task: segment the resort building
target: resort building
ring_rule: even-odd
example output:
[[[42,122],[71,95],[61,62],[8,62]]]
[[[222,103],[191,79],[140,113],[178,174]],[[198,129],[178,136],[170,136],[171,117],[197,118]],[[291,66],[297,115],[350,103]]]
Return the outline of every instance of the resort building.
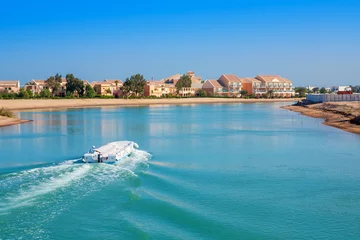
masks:
[[[259,75],[254,78],[246,78],[242,79],[243,82],[242,87],[243,85],[243,90],[247,90],[248,94],[252,94],[256,96],[261,96],[265,94],[271,94],[271,95],[279,97],[280,96],[284,97],[288,97],[295,96],[295,92],[291,81],[285,78],[278,76],[263,75]]]
[[[175,74],[173,75],[163,79],[165,84],[176,84],[179,79],[184,75],[181,74]],[[185,74],[188,76],[190,76],[192,83],[201,83],[201,77],[199,76],[195,76],[195,73],[193,71],[189,71]]]
[[[218,80],[206,80],[202,87],[202,89],[204,89],[208,96],[209,95],[217,95],[226,94],[227,92],[224,88],[219,82]]]
[[[262,94],[266,93],[266,90],[264,93],[261,88],[262,83],[260,80],[253,78],[243,78],[242,81],[242,90],[248,91],[247,92],[247,94],[250,95],[256,95],[258,96]]]
[[[194,89],[190,87],[185,87],[180,90],[179,91],[179,96],[184,97],[188,97],[197,95],[196,94],[196,93]]]
[[[118,79],[106,79],[102,82],[109,83],[113,84],[112,85],[112,87],[116,88],[113,90],[119,90],[123,85],[123,84],[122,80]]]
[[[114,91],[114,87],[113,87],[112,83],[104,82],[92,82],[91,86],[92,86],[95,91],[98,95],[111,96],[112,96]]]
[[[219,78],[218,82],[226,89],[229,94],[238,95],[239,95],[241,90],[242,90],[242,82],[240,78],[233,74],[224,74]]]
[[[176,89],[174,84],[168,84],[166,83],[162,80],[158,81],[148,81],[144,89],[144,96],[151,96],[160,97],[172,94],[176,94]]]
[[[0,92],[7,92],[18,93],[20,90],[20,82],[17,80],[0,80]]]
[[[31,80],[31,81],[24,85],[24,89],[30,89],[33,93],[34,94],[40,94],[40,92],[47,88],[46,84],[46,80]],[[59,91],[55,93],[55,95],[60,96],[65,96],[66,94],[66,86],[67,82],[66,78],[61,78],[60,87]],[[87,84],[91,84],[86,80],[80,80],[83,81],[85,88]],[[50,89],[48,89],[52,92],[54,90]]]
[[[201,82],[201,77],[199,76],[195,76],[195,73],[192,71],[188,71],[186,74],[186,75],[191,77],[191,80],[193,84],[200,84]]]
[[[173,84],[175,85],[179,79],[180,79],[182,75],[180,74],[177,74],[170,76],[159,81],[163,81],[166,84]]]
[[[86,87],[86,84],[90,84],[91,88],[92,86],[93,88],[97,94],[106,96],[110,96],[115,95],[113,96],[118,96],[122,95],[121,87],[123,86],[123,82],[119,79],[118,80],[114,79],[115,80],[106,79],[101,82],[96,82],[88,83],[88,81],[85,85]]]
[[[192,83],[191,87],[194,93],[194,95],[198,95],[201,89],[202,89],[203,83],[199,82],[195,83]]]
[[[155,96],[159,97],[164,96],[170,94],[174,95],[178,94],[181,96],[185,97],[190,96],[194,96],[199,92],[202,87],[201,78],[200,76],[195,76],[195,73],[192,71],[188,71],[185,75],[189,76],[191,79],[192,84],[191,87],[181,89],[177,93],[176,84],[180,79],[183,75],[184,74],[175,74],[165,78],[159,81],[149,81],[145,87],[144,95],[147,96]]]
[[[45,80],[32,80],[24,85],[24,89],[28,90],[28,89],[32,91],[34,95],[35,94],[40,94],[41,91],[45,89],[46,89],[45,82]],[[65,86],[66,84],[66,79],[65,81]]]

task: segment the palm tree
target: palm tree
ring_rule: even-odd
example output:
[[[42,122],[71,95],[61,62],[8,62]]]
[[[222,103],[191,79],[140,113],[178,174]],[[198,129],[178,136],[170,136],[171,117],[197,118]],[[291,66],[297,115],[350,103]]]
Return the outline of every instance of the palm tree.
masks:
[[[115,82],[116,86],[116,90],[118,90],[118,85],[119,81],[117,79]]]

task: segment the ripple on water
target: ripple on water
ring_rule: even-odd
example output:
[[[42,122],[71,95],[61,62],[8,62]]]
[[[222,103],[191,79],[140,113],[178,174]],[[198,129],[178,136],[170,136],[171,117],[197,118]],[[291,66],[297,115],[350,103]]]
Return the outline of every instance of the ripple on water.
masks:
[[[147,162],[151,155],[146,152],[137,149],[131,156],[116,164],[111,165],[107,164],[75,164],[68,161],[63,162],[54,166],[41,167],[3,175],[0,181],[0,187],[1,191],[0,196],[3,200],[0,204],[0,223],[2,227],[4,235],[16,232],[20,233],[19,229],[28,236],[35,237],[41,235],[43,239],[46,235],[42,226],[50,222],[63,211],[65,211],[75,203],[93,192],[99,191],[108,184],[120,181],[124,182],[138,178],[137,172],[144,170],[148,167]],[[29,225],[30,219],[37,224]]]

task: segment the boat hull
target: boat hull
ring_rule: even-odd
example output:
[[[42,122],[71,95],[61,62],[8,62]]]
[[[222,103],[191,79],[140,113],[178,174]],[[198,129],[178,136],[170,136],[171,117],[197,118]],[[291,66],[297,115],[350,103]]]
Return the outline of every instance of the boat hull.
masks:
[[[112,142],[98,148],[93,149],[93,151],[88,153],[84,154],[82,162],[86,163],[115,163],[131,155],[135,148],[138,148],[138,146],[135,142],[127,141],[120,141],[118,142]]]

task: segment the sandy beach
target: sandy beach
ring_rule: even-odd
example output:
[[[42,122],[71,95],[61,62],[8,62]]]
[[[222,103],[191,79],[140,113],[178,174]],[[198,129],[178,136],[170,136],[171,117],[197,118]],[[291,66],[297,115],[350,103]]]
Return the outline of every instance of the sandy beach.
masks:
[[[295,102],[299,99],[252,99],[230,98],[181,98],[177,99],[175,98],[171,99],[100,99],[28,99],[6,100],[0,100],[0,108],[3,107],[13,111],[19,111],[37,109],[71,108],[86,107],[118,106],[135,106],[158,105],[165,105],[172,104],[170,105],[193,104],[204,104],[227,103],[255,103],[278,102]]]
[[[318,118],[322,118],[325,120],[323,124],[341,129],[353,133],[360,134],[360,102],[326,102],[328,103],[323,103],[307,105],[303,106],[287,106],[281,107],[308,116]]]

